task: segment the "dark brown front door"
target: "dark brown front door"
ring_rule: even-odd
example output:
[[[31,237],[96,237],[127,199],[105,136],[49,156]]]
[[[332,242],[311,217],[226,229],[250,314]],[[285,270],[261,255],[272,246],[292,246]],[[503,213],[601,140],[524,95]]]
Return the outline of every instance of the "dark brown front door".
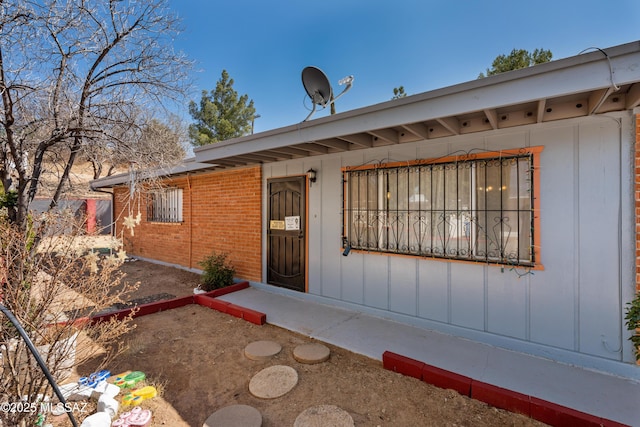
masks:
[[[305,280],[306,274],[305,263],[306,197],[306,176],[297,177],[281,178],[268,180],[268,212],[267,283],[303,292],[305,291]]]

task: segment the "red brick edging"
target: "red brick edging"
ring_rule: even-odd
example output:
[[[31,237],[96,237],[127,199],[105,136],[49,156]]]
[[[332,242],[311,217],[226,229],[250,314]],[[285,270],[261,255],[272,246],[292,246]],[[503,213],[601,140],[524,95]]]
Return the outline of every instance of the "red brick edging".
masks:
[[[600,426],[609,427],[629,427],[627,425],[579,411],[534,397],[486,383],[409,358],[386,350],[382,355],[383,368],[416,378],[441,388],[453,389],[461,394],[483,402],[498,408],[521,414],[553,426],[575,427],[596,427]]]
[[[91,317],[90,322],[98,322],[108,320],[114,318],[121,319],[127,316],[137,317],[184,306],[191,304],[198,304],[245,320],[258,325],[264,325],[266,322],[266,314],[223,301],[216,299],[217,297],[248,288],[250,283],[243,281],[230,286],[205,293],[144,304],[134,307],[107,313]]]
[[[629,427],[627,425],[579,411],[534,397],[486,383],[403,356],[386,350],[382,356],[383,368],[421,380],[441,388],[453,389],[461,394],[502,409],[521,414],[545,423],[556,426],[577,427],[601,426],[608,427]],[[206,293],[160,301],[141,305],[92,317],[90,321],[97,322],[108,320],[114,317],[121,319],[129,315],[136,317],[193,304],[201,305],[222,312],[258,325],[264,325],[266,321],[266,314],[217,299],[217,297],[248,288],[249,282],[241,282],[231,286]]]

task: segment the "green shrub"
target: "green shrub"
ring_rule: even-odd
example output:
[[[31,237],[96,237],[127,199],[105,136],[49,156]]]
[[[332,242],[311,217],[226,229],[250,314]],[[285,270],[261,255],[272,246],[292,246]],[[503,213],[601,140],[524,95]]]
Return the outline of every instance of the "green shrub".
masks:
[[[635,356],[637,361],[640,361],[640,292],[636,294],[636,295],[633,301],[627,304],[628,305],[625,318],[628,330],[632,332],[632,335],[629,339],[633,342]]]
[[[203,269],[200,288],[206,292],[232,285],[235,272],[235,270],[231,264],[227,263],[227,253],[222,253],[218,254],[214,252],[214,253],[203,260],[199,264]]]
[[[0,187],[0,208],[16,207],[18,202],[18,192],[14,190],[11,190],[7,192],[2,191],[2,187]]]

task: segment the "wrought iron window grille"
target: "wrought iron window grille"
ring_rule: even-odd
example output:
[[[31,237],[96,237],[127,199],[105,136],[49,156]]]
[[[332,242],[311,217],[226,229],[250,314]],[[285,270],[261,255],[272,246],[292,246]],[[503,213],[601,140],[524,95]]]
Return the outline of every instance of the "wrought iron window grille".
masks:
[[[150,193],[150,200],[147,206],[147,217],[148,221],[156,222],[175,223],[182,222],[182,189],[176,188],[170,188],[168,189],[156,190]]]
[[[359,170],[344,170],[343,175],[345,193],[343,203],[344,234],[343,247],[358,250],[521,266],[535,265],[533,198],[533,154],[525,153],[511,156],[427,164],[386,167],[382,166]]]

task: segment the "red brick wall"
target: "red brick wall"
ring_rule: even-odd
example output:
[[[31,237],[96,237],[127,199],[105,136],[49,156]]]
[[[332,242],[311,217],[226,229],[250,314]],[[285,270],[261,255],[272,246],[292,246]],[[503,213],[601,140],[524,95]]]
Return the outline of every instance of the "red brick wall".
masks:
[[[183,222],[174,224],[147,221],[145,196],[130,200],[128,187],[117,188],[115,194],[116,236],[123,239],[128,254],[191,268],[201,268],[199,262],[214,251],[228,253],[230,261],[236,269],[236,277],[259,282],[262,278],[261,245],[261,196],[262,176],[260,167],[254,167],[176,177],[164,180],[164,186],[183,188]],[[142,218],[141,223],[134,227],[132,236],[130,229],[124,227],[123,220],[131,213],[135,218],[139,205]]]

